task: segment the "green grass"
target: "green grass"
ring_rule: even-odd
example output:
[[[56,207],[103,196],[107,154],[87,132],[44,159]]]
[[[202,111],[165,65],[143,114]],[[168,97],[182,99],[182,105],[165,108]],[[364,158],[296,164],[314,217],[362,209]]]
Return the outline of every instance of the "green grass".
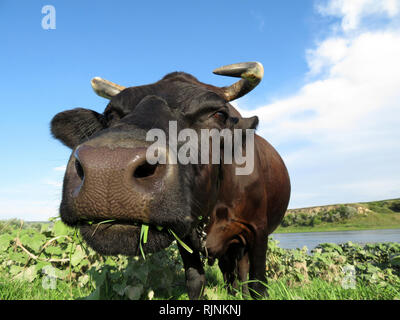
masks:
[[[347,204],[347,205],[364,208],[368,210],[366,214],[357,214],[348,219],[344,219],[337,222],[324,222],[311,226],[291,225],[286,227],[280,226],[274,233],[314,232],[340,231],[353,230],[364,230],[387,229],[400,229],[400,212],[393,211],[393,203],[400,203],[398,199],[393,200],[389,200],[361,203]],[[311,208],[305,208],[303,209],[306,213]],[[289,214],[298,214],[296,213],[290,213],[289,209]]]
[[[354,289],[345,289],[339,284],[331,283],[318,279],[313,279],[310,283],[295,287],[289,287],[286,285],[284,280],[274,281],[269,284],[269,298],[275,300],[391,300],[400,298],[400,289],[393,286],[381,287],[375,285],[358,283]]]
[[[55,289],[44,289],[42,285],[42,280],[38,279],[31,282],[7,279],[5,274],[0,277],[0,300],[67,300],[83,298],[91,293],[91,290],[87,288],[80,288],[73,283],[66,281],[57,280],[57,284]]]
[[[308,283],[295,286],[288,286],[285,279],[274,281],[271,280],[267,285],[269,295],[268,300],[387,300],[400,299],[400,289],[393,286],[389,286],[383,287],[376,285],[358,283],[355,289],[345,289],[339,284],[330,283],[319,279],[314,279]],[[73,283],[66,281],[58,281],[55,289],[43,289],[42,284],[40,280],[36,280],[31,283],[21,281],[11,280],[2,277],[0,280],[0,300],[60,300],[83,299],[91,293],[92,290],[79,288]],[[241,300],[246,299],[239,291],[234,295],[229,294],[222,281],[222,276],[216,267],[208,268],[206,275],[208,282],[205,292],[206,299],[213,300]],[[181,284],[171,297],[164,297],[164,299],[184,300],[188,299],[185,288]]]
[[[394,285],[386,284],[385,286],[357,281],[354,289],[350,289],[343,288],[341,284],[327,281],[318,278],[314,278],[307,282],[288,285],[289,279],[282,278],[278,280],[270,280],[265,284],[268,289],[268,296],[267,300],[387,300],[400,299],[400,288]],[[206,298],[212,300],[238,300],[249,299],[243,295],[239,291],[234,295],[229,294],[224,285],[222,275],[217,266],[210,267],[206,266],[207,287],[205,291]],[[182,298],[187,299],[187,295]]]
[[[342,231],[370,230],[389,229],[400,229],[400,224],[380,224],[382,225],[363,223],[344,223],[340,224],[323,224],[312,227],[302,226],[279,227],[274,233],[292,233],[319,232]]]
[[[270,280],[266,285],[268,289],[268,300],[387,300],[400,299],[400,288],[395,286],[389,285],[383,286],[367,283],[358,282],[354,289],[345,289],[339,284],[326,281],[317,278],[313,278],[310,282],[306,283],[292,285],[288,285],[288,279]],[[247,298],[240,291],[233,295],[229,294],[223,283],[222,275],[216,266],[206,268],[207,286],[205,293],[207,299],[214,300],[242,300]]]

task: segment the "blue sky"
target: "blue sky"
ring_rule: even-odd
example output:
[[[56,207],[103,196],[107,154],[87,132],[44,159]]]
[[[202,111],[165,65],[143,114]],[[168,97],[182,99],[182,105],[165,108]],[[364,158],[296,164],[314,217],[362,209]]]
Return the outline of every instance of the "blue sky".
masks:
[[[266,73],[263,82],[249,95],[234,103],[245,114],[258,115],[261,121],[259,133],[274,145],[286,162],[292,179],[293,190],[290,208],[332,203],[374,200],[399,196],[400,160],[398,144],[398,104],[400,81],[397,43],[399,39],[399,0],[362,0],[351,3],[339,0],[222,1],[88,1],[45,1],[7,1],[0,1],[0,36],[2,40],[0,55],[1,85],[2,89],[0,131],[1,135],[0,218],[18,217],[28,220],[43,220],[56,215],[64,166],[69,156],[69,150],[50,137],[49,122],[56,113],[76,107],[90,108],[102,112],[108,101],[95,95],[90,86],[90,78],[100,76],[125,86],[145,84],[159,80],[166,73],[177,70],[191,73],[204,82],[220,85],[231,83],[230,79],[213,75],[212,70],[219,66],[240,61],[261,61]],[[56,30],[44,30],[41,25],[43,6],[49,4],[56,8]]]

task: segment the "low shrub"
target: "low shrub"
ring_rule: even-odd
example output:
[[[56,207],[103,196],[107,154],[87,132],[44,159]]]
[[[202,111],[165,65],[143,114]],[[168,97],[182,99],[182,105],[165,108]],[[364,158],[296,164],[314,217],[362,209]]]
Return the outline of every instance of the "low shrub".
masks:
[[[311,214],[303,212],[287,214],[284,218],[281,224],[283,227],[294,226],[315,226],[324,222],[332,223],[335,222],[344,222],[349,219],[353,217],[357,214],[357,209],[351,206],[346,206],[342,205],[336,209],[326,210],[322,210],[316,213]]]

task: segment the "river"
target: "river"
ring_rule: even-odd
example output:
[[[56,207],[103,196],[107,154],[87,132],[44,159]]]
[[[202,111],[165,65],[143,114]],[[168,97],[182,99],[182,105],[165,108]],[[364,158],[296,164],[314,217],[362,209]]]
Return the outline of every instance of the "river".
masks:
[[[281,248],[290,249],[301,248],[305,245],[309,251],[314,248],[319,244],[324,243],[344,243],[349,241],[361,244],[381,242],[400,242],[400,229],[382,229],[380,230],[369,230],[347,231],[316,232],[296,233],[290,233],[272,234],[271,237],[279,241],[279,245]]]

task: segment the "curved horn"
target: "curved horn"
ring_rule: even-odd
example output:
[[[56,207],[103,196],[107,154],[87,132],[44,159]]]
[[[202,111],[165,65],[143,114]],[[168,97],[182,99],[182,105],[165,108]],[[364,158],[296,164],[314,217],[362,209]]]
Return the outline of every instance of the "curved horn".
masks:
[[[221,88],[227,101],[231,101],[239,98],[243,96],[255,88],[259,84],[262,79],[264,74],[264,70],[262,64],[258,62],[247,62],[241,63],[233,64],[221,67],[214,70],[213,73],[219,75],[242,78],[241,80],[229,86]]]
[[[107,99],[111,99],[111,98],[119,93],[126,88],[126,87],[118,85],[107,80],[103,79],[99,77],[96,77],[91,80],[91,84],[93,89],[96,93],[98,95]]]

